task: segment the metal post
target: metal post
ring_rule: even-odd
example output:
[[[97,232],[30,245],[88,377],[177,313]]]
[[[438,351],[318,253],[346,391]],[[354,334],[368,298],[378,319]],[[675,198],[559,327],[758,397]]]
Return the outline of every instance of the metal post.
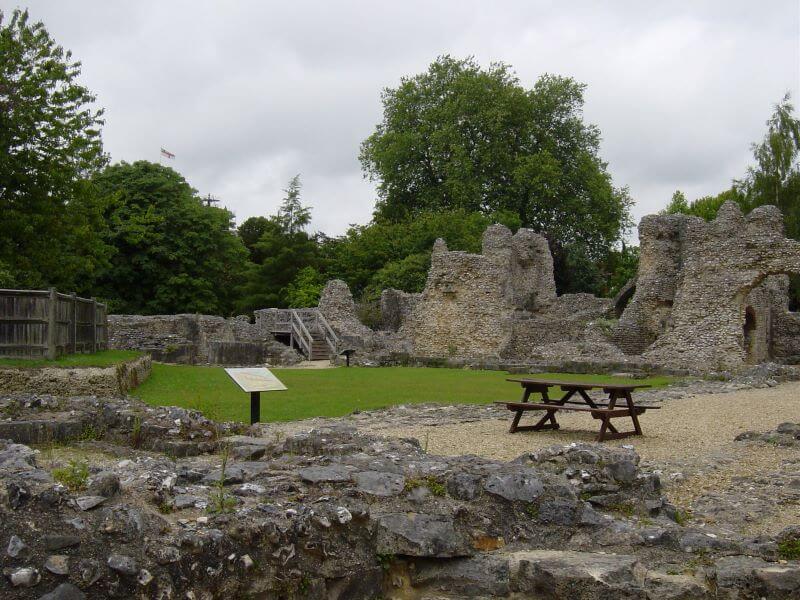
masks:
[[[251,424],[259,423],[260,419],[260,392],[250,392],[251,402],[251,415],[250,420]]]
[[[56,326],[57,304],[57,293],[55,288],[50,287],[49,292],[48,317],[47,346],[47,358],[50,360],[55,360],[57,356],[56,353]]]

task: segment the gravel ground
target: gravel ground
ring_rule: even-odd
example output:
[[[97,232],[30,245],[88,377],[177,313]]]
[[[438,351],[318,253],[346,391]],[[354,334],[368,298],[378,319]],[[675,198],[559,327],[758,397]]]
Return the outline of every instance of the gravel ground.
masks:
[[[613,445],[632,445],[641,456],[643,464],[661,470],[667,494],[676,505],[690,507],[700,496],[743,485],[743,480],[768,475],[787,465],[796,465],[800,457],[798,449],[774,447],[769,445],[735,442],[734,438],[744,431],[768,431],[785,421],[800,422],[800,382],[791,382],[768,388],[692,397],[664,402],[661,409],[650,411],[639,418],[645,435],[606,442]],[[595,440],[600,423],[584,413],[562,413],[557,416],[562,429],[554,431],[508,433],[511,412],[506,419],[435,426],[412,426],[380,429],[380,435],[417,438],[430,453],[447,455],[474,454],[500,459],[512,459],[525,452],[556,444]],[[754,522],[747,528],[753,531],[771,530],[786,522],[800,522],[800,507],[791,505],[785,507],[767,523]],[[614,421],[620,430],[628,429],[629,423],[621,419]],[[531,423],[537,415],[523,417],[522,424]]]

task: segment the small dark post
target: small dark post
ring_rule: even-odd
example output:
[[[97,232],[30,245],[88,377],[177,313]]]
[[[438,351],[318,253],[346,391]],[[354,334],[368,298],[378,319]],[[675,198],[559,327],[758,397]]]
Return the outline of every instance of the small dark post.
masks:
[[[97,344],[97,303],[95,298],[92,298],[91,301],[92,339],[92,353],[97,352],[98,349]]]
[[[77,345],[77,323],[78,319],[77,306],[77,297],[76,292],[71,292],[71,312],[72,322],[70,328],[70,333],[72,340],[72,346],[71,350],[74,354],[78,352]]]
[[[250,420],[251,424],[259,423],[260,419],[260,392],[250,392],[251,402],[251,415]]]
[[[355,349],[344,349],[340,354],[345,356],[346,360],[346,367],[350,367],[350,360],[351,356],[355,353]]]
[[[54,361],[57,357],[57,306],[58,298],[56,289],[51,287],[49,290],[49,294],[47,303],[48,311],[47,344],[47,358]]]

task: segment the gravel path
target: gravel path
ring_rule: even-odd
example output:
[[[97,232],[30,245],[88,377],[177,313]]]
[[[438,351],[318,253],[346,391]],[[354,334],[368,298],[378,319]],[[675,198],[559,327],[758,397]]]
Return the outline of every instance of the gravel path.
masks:
[[[662,409],[648,412],[640,417],[645,436],[605,442],[614,445],[632,445],[641,456],[643,464],[661,470],[667,493],[675,505],[689,507],[701,496],[741,485],[743,480],[769,475],[789,465],[794,470],[800,462],[800,450],[737,442],[733,439],[745,430],[767,431],[786,421],[800,422],[800,382],[790,382],[773,387],[720,394],[707,394],[663,402]],[[555,444],[595,440],[600,423],[583,413],[562,413],[557,416],[562,428],[558,431],[508,433],[510,414],[504,419],[435,426],[410,426],[380,429],[380,435],[417,438],[430,453],[448,455],[475,454],[508,461],[525,452]],[[776,528],[782,521],[800,522],[800,507],[793,505],[781,510],[781,515],[772,515]],[[756,531],[773,528],[754,517],[749,529]],[[614,423],[623,431],[629,425],[620,419]],[[523,416],[523,423],[533,421],[534,416]]]

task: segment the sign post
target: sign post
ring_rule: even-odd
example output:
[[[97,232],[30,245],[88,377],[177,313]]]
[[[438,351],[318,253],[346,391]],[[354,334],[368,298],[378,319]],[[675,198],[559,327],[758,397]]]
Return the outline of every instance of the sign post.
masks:
[[[260,421],[260,393],[270,391],[283,391],[287,390],[286,386],[273,374],[267,368],[226,368],[225,371],[238,386],[245,392],[250,393],[251,415],[250,419],[251,425]]]

